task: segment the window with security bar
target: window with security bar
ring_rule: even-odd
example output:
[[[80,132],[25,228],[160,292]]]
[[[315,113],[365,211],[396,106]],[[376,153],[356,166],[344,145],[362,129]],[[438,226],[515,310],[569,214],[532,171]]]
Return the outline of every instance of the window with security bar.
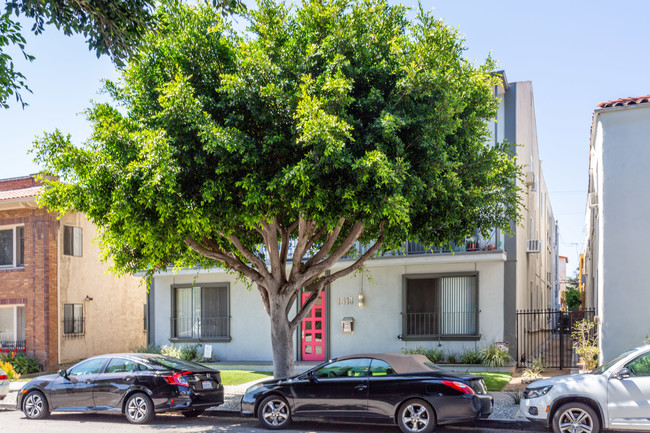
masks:
[[[458,275],[423,277],[419,276],[405,277],[405,310],[403,314],[403,337],[416,337],[429,338],[463,336],[475,336],[479,335],[478,326],[478,275]]]

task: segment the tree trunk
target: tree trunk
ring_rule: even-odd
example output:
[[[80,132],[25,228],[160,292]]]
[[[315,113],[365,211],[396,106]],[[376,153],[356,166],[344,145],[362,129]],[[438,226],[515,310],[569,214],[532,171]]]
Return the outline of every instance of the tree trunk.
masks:
[[[294,353],[293,330],[287,316],[287,309],[286,305],[290,298],[277,296],[271,303],[269,313],[270,317],[272,344],[274,377],[278,378],[292,376],[294,371]]]

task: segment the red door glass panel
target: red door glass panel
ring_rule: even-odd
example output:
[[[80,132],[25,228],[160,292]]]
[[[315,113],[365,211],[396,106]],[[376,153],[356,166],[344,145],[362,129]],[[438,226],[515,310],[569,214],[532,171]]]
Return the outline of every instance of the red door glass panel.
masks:
[[[324,361],[326,356],[325,351],[325,293],[320,293],[318,298],[309,315],[303,319],[301,327],[301,348],[302,360],[309,361]],[[303,305],[311,293],[302,293],[302,303]]]

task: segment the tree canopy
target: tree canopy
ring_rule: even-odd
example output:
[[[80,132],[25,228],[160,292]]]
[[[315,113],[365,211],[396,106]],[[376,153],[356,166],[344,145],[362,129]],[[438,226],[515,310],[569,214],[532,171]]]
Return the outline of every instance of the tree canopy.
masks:
[[[276,352],[275,340],[287,340],[325,285],[359,269],[367,259],[385,250],[397,248],[407,239],[416,239],[426,245],[442,245],[462,239],[478,228],[484,232],[496,228],[507,230],[518,217],[518,169],[508,143],[492,143],[488,122],[496,116],[494,61],[490,59],[478,67],[463,58],[463,41],[456,31],[420,8],[414,21],[407,19],[407,9],[381,0],[310,0],[296,8],[274,0],[259,0],[257,9],[247,12],[248,32],[235,32],[230,20],[211,7],[167,2],[157,9],[157,22],[123,72],[121,80],[104,86],[115,103],[95,104],[86,112],[94,132],[86,144],[78,145],[58,130],[47,134],[35,144],[36,159],[48,173],[60,175],[62,182],[50,182],[39,200],[53,210],[85,212],[100,229],[102,250],[119,272],[153,272],[167,266],[225,266],[248,278],[258,289],[271,318],[275,362],[290,363],[292,354],[287,346]],[[314,294],[293,319],[287,315],[301,288],[311,286]],[[346,267],[330,274],[324,273],[347,254],[357,257]],[[293,261],[288,245],[294,239]]]
[[[23,16],[35,20],[31,29],[35,34],[43,33],[47,24],[53,25],[67,35],[82,34],[86,39],[89,49],[95,51],[97,56],[108,55],[117,66],[124,66],[126,59],[135,49],[141,37],[151,25],[153,17],[152,13],[155,1],[149,0],[7,0],[4,13],[0,14],[0,105],[8,108],[8,99],[13,95],[18,102],[25,105],[20,92],[30,90],[22,73],[16,70],[12,58],[4,51],[11,46],[15,46],[27,60],[31,61],[35,58],[27,53],[21,23],[13,17]],[[224,14],[229,14],[240,10],[244,7],[241,0],[204,0]]]

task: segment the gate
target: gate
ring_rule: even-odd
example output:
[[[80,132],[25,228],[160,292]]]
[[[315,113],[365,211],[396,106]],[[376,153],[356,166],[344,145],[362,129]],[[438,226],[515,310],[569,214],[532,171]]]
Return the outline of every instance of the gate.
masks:
[[[563,311],[559,310],[523,310],[517,311],[517,367],[527,367],[532,363],[534,358],[541,357],[542,364],[549,368],[572,368],[577,367],[578,358],[574,351],[571,336],[572,329],[575,322],[585,319],[593,322],[596,311],[592,310]]]

